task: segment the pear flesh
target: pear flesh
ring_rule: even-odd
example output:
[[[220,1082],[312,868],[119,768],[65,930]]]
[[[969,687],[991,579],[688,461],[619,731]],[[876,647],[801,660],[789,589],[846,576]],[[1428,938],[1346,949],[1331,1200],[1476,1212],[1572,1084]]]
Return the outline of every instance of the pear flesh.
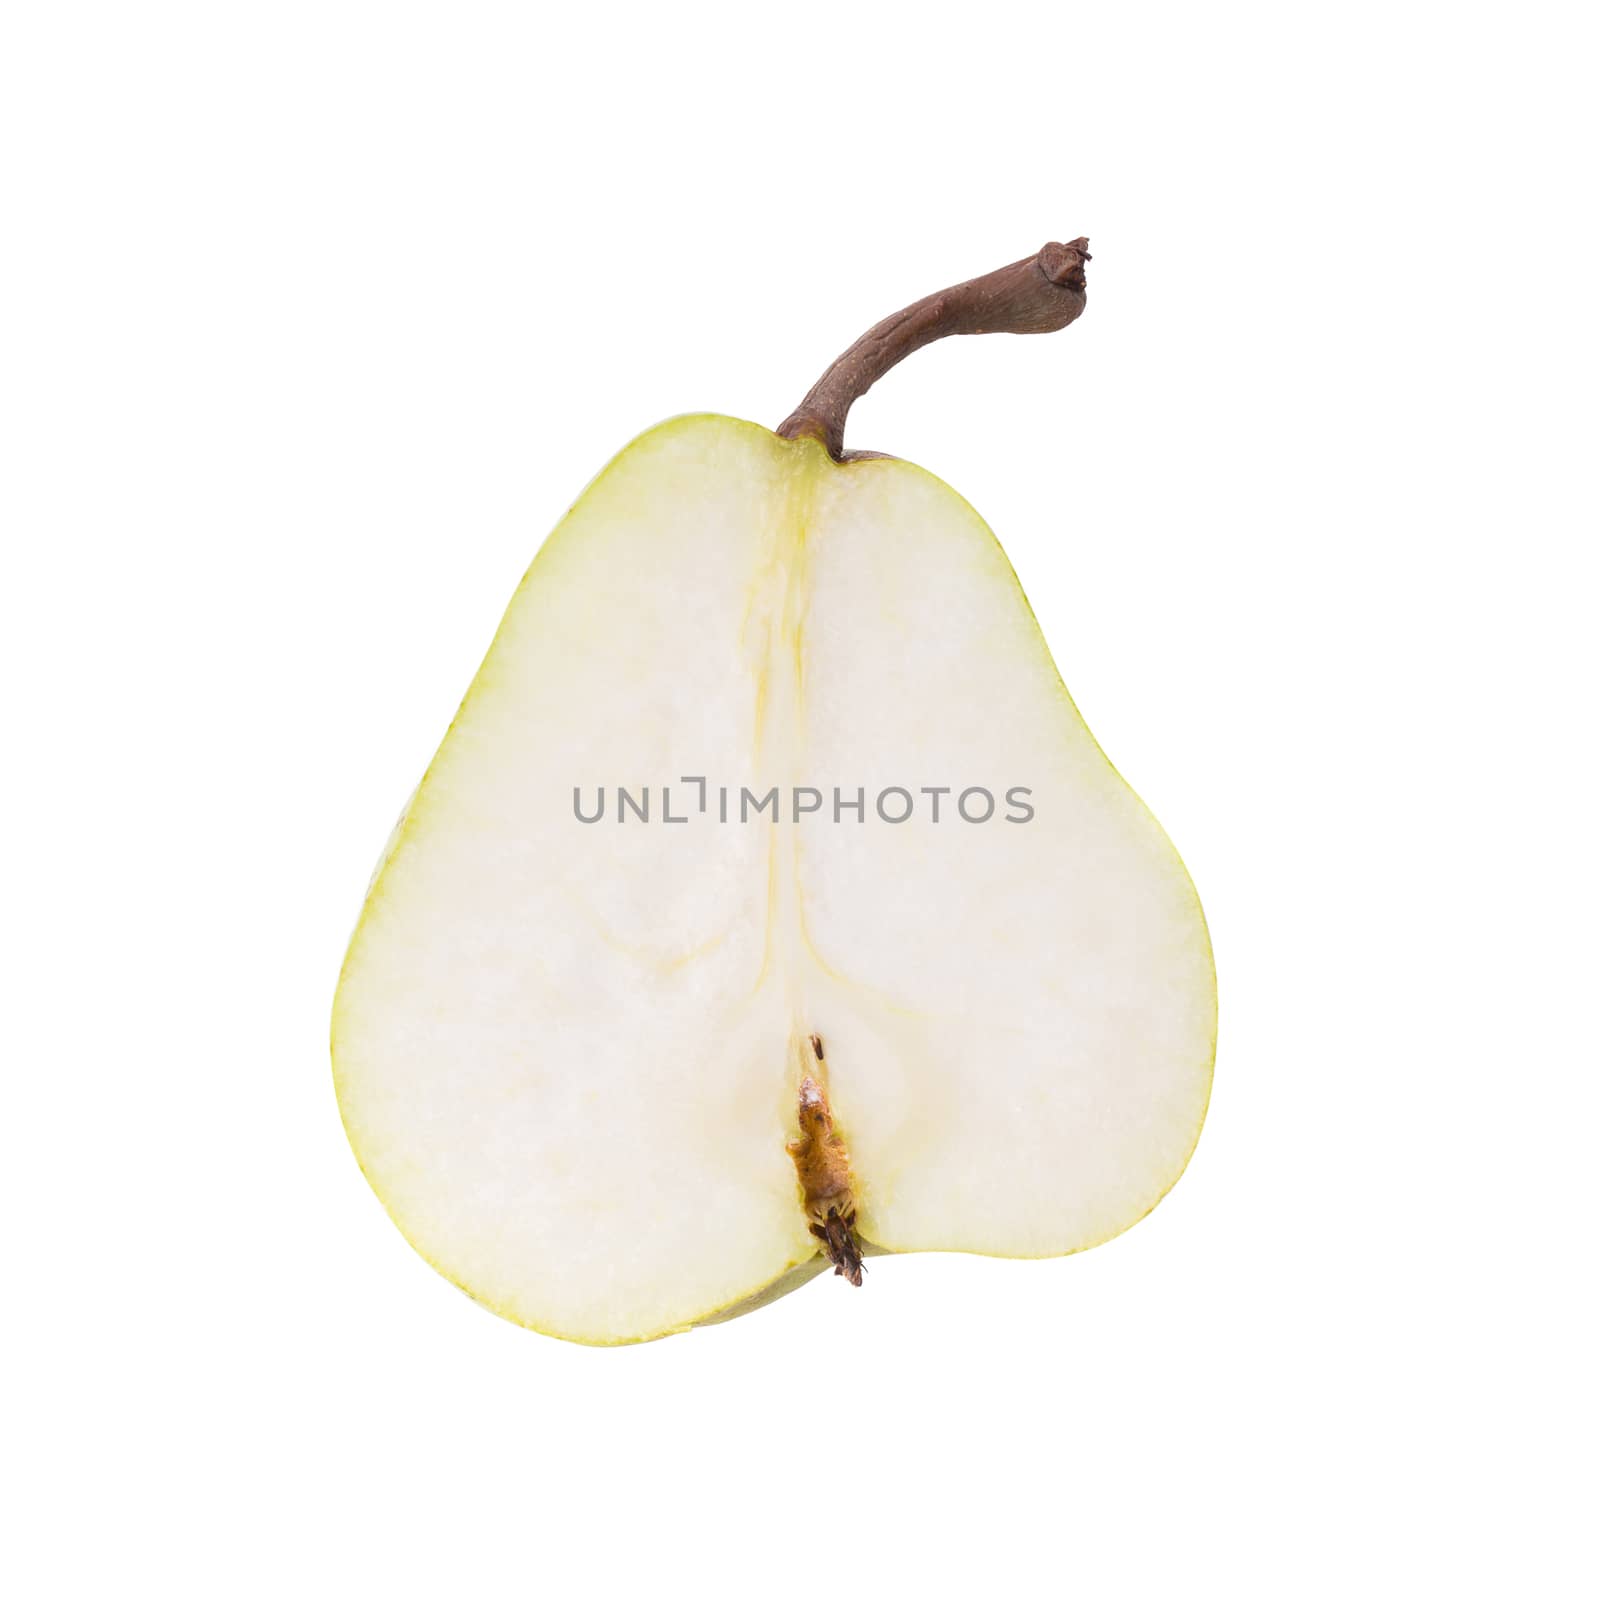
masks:
[[[405,1236],[440,1272],[504,1317],[591,1344],[650,1339],[706,1320],[820,1264],[792,1155],[802,1083],[820,1077],[848,1155],[855,1231],[869,1248],[1043,1258],[1104,1242],[1146,1214],[1179,1177],[1198,1139],[1210,1088],[1216,1017],[1212,956],[1198,899],[1176,851],[1097,746],[1068,696],[1004,552],[970,506],[932,475],[897,459],[834,461],[820,444],[724,417],[693,415],[646,432],[595,480],[538,554],[380,866],[349,950],[334,1009],[335,1077],[346,1128],[365,1173]]]

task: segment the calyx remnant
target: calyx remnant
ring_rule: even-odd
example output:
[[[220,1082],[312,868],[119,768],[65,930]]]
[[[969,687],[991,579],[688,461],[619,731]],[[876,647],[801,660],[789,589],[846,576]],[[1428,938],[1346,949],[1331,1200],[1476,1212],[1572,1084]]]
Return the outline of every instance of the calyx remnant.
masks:
[[[853,1231],[856,1218],[847,1148],[834,1126],[831,1109],[822,1082],[823,1050],[820,1038],[813,1034],[806,1039],[806,1065],[799,1088],[798,1109],[800,1136],[786,1145],[796,1167],[811,1234],[820,1241],[837,1274],[843,1276],[853,1285],[860,1287],[864,1270],[860,1248]]]

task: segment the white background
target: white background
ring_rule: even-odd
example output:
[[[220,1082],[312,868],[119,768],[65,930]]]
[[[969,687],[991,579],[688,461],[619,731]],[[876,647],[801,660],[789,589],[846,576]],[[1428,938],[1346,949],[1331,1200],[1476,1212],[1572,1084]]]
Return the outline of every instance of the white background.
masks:
[[[1594,1593],[1596,976],[1593,52],[1576,5],[570,6],[12,5],[0,35],[4,740],[4,1313],[10,1592],[30,1595],[529,1594],[1577,1595]],[[1088,1256],[1034,1265],[934,1256],[877,1262],[862,1293],[824,1279],[756,1316],[637,1349],[579,1349],[497,1322],[414,1258],[364,1184],[342,1138],[325,1055],[329,999],[370,866],[542,536],[613,451],[662,416],[703,407],[776,424],[839,348],[906,300],[1083,231],[1092,237],[1089,311],[1050,339],[955,340],[919,355],[856,408],[850,439],[927,465],[973,500],[1005,542],[1088,722],[1182,849],[1210,913],[1223,1020],[1211,1119],[1188,1175],[1149,1221]]]

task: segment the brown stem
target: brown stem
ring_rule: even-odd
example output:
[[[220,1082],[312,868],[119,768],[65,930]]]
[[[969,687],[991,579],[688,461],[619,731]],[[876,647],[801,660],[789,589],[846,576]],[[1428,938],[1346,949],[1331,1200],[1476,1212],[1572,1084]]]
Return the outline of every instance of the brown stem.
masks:
[[[831,365],[777,432],[783,438],[815,437],[823,442],[834,460],[843,460],[843,428],[851,405],[894,365],[930,342],[949,335],[1000,332],[1023,334],[1053,331],[1067,326],[1083,311],[1086,301],[1084,265],[1090,258],[1085,237],[1067,244],[1047,243],[1034,255],[927,297],[876,324]]]

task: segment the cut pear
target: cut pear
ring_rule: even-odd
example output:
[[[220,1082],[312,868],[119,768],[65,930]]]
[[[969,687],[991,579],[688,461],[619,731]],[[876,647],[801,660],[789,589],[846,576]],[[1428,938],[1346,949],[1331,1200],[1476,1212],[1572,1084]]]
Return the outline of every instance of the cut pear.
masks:
[[[380,866],[349,950],[334,1009],[335,1079],[348,1133],[365,1173],[405,1236],[438,1270],[504,1317],[569,1339],[608,1344],[656,1337],[767,1300],[832,1263],[858,1283],[861,1251],[959,1250],[1007,1256],[1063,1255],[1108,1239],[1148,1212],[1182,1172],[1201,1130],[1211,1082],[1216,992],[1203,913],[1177,853],[1077,716],[1004,553],[969,505],[931,475],[899,460],[842,458],[848,402],[901,353],[945,332],[1059,328],[1082,309],[1082,240],[914,306],[858,341],[778,433],[720,416],[685,416],[644,434],[595,480],[537,556]]]
[[[334,1014],[336,1077],[346,1125],[365,1172],[408,1240],[444,1274],[507,1318],[573,1339],[617,1343],[679,1330],[752,1295],[816,1254],[789,1153],[810,1034],[823,1039],[828,1096],[850,1155],[860,1236],[881,1248],[1046,1257],[1106,1240],[1145,1214],[1177,1179],[1198,1137],[1210,1086],[1215,1010],[1211,954],[1197,897],[1172,845],[1101,753],[1068,697],[1003,551],[966,502],[920,468],[886,458],[835,464],[820,444],[726,418],[697,416],[666,423],[633,443],[594,482],[534,561],[377,877],[348,955]]]

